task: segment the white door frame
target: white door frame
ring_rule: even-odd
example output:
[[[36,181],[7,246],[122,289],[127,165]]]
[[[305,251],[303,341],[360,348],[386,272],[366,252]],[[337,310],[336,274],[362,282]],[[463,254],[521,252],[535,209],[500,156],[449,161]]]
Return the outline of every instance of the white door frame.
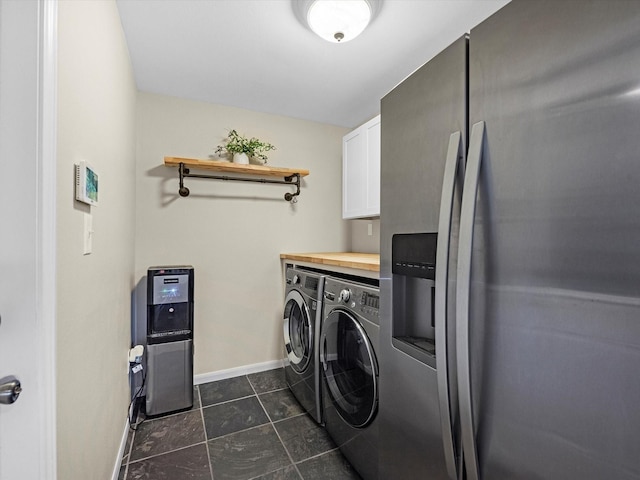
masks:
[[[56,357],[55,353],[56,329],[56,230],[57,128],[57,72],[58,4],[57,0],[39,0],[38,15],[38,121],[37,130],[38,151],[37,156],[38,190],[37,246],[38,250],[37,274],[38,278],[36,290],[37,296],[38,348],[39,379],[41,387],[40,412],[41,423],[40,448],[40,470],[42,480],[55,480],[57,476],[56,423]]]

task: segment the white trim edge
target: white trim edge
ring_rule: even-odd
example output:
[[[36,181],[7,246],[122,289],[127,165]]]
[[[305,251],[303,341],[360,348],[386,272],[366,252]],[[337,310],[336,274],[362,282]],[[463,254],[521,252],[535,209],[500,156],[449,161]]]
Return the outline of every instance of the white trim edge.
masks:
[[[277,368],[282,368],[285,361],[284,359],[280,359],[254,364],[231,368],[229,369],[194,375],[194,382],[195,385],[226,379],[238,376],[261,372]]]
[[[129,432],[129,421],[128,416],[125,421],[124,429],[117,457],[114,465],[114,469],[112,475],[112,480],[118,480],[123,458],[125,454]]]
[[[57,479],[56,364],[56,184],[57,134],[57,45],[58,5],[56,0],[38,0],[38,61],[37,84],[38,93],[37,106],[37,180],[38,184],[37,215],[37,280],[36,293],[38,330],[36,350],[41,397],[38,414],[41,420],[40,433],[40,479],[53,480]]]

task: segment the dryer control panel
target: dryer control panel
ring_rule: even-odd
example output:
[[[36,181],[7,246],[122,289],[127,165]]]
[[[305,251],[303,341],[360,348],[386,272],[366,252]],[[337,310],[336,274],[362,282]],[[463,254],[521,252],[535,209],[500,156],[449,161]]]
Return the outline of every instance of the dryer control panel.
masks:
[[[287,267],[285,274],[285,279],[287,288],[294,288],[304,293],[310,297],[315,299],[318,297],[318,293],[321,288],[321,282],[322,276],[313,272],[308,272],[299,268]]]
[[[343,306],[364,317],[375,324],[379,324],[379,314],[380,300],[379,289],[372,286],[359,284],[328,278],[325,285],[324,297],[327,304],[338,305]]]
[[[365,290],[358,292],[356,299],[358,306],[358,311],[378,325],[379,322],[379,307],[380,297],[378,292],[373,292]]]

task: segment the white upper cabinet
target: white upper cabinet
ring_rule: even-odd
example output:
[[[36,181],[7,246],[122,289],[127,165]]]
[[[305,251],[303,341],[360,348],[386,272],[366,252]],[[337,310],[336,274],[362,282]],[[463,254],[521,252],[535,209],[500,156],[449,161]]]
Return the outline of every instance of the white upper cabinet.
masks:
[[[343,189],[342,215],[343,219],[348,219],[379,216],[380,212],[380,114],[374,118],[343,137]]]

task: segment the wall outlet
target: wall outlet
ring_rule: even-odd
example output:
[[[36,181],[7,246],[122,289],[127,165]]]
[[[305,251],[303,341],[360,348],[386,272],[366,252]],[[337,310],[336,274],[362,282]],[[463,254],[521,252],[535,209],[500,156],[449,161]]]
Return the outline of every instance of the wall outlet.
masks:
[[[370,221],[367,225],[367,232],[368,236],[372,236],[373,234],[373,225]]]

